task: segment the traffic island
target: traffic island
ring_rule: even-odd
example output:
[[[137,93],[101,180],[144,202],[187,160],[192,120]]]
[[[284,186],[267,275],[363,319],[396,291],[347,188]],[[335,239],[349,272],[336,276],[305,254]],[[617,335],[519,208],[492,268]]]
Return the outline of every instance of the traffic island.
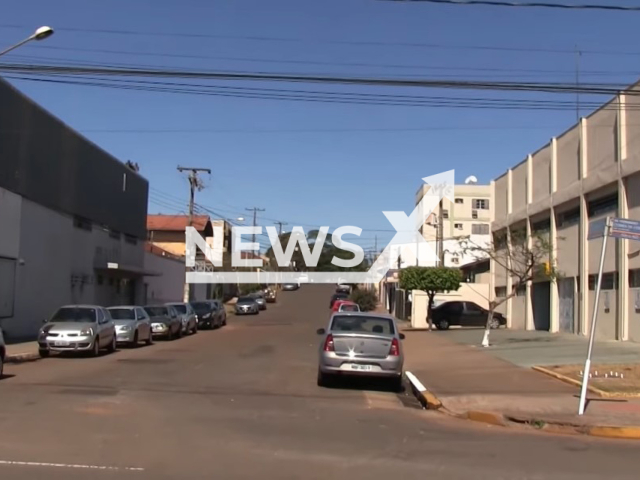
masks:
[[[630,364],[592,364],[590,375],[588,390],[604,398],[640,398],[640,364]],[[578,386],[582,385],[583,365],[555,365],[553,366],[534,366],[533,369],[569,384]]]

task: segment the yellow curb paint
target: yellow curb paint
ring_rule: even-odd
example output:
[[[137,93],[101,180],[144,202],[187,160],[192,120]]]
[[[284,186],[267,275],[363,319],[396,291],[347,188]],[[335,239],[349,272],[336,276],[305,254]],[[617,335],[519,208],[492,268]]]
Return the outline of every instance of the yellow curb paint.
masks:
[[[640,427],[638,426],[621,427],[609,426],[597,426],[588,428],[587,433],[589,435],[601,437],[624,439],[640,439]]]
[[[424,391],[426,392],[422,392],[425,402],[431,410],[432,409],[440,409],[442,406],[442,402],[432,393],[428,391]]]
[[[468,411],[466,415],[468,419],[474,421],[488,424],[498,426],[505,426],[505,421],[503,416],[499,414],[489,412],[477,411]]]
[[[533,366],[532,369],[541,373],[548,375],[566,383],[580,387],[583,383],[580,381],[540,366]],[[621,392],[610,392],[599,389],[588,384],[588,390],[604,398],[640,398],[640,394]]]

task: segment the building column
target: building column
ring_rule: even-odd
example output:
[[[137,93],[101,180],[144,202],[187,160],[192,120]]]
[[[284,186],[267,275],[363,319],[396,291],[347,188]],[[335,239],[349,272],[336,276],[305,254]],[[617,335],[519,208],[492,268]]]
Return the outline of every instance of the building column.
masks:
[[[530,280],[526,282],[525,305],[525,330],[535,330],[535,327],[533,319],[532,293],[533,289],[533,282]],[[530,218],[527,218],[526,223],[527,248],[530,249],[533,247],[532,231]]]
[[[511,226],[509,220],[509,218],[512,212],[512,200],[513,196],[512,192],[513,180],[512,182],[513,173],[512,169],[509,169],[507,175],[507,217],[506,240],[510,248],[511,244]],[[510,297],[506,303],[506,314],[508,319],[512,319],[512,307],[513,297]],[[513,285],[512,277],[507,270],[506,279],[506,284],[507,294],[511,293]],[[508,260],[507,264],[511,269],[509,260]]]
[[[617,255],[618,284],[617,297],[618,306],[617,311],[618,312],[616,338],[622,341],[628,340],[629,322],[629,280],[628,267],[629,241],[624,239],[618,239],[616,243]],[[626,96],[621,93],[618,97],[618,119],[616,126],[617,158],[616,158],[618,170],[618,216],[622,218],[628,218],[628,208],[626,182],[622,176],[622,162],[626,157],[627,153],[626,108]]]
[[[587,200],[581,187],[581,192],[579,197],[580,205],[579,251],[579,324],[578,333],[584,335],[588,334],[589,291],[588,290],[588,257],[589,253],[587,235],[588,237],[588,217]],[[581,183],[587,175],[587,118],[581,118],[579,128],[580,135],[579,158],[579,176]]]
[[[550,332],[559,332],[559,295],[557,278],[553,278],[550,283]],[[556,215],[555,209],[552,203],[550,211],[550,223],[549,240],[551,249],[549,261],[552,268],[555,269],[557,264],[557,251],[558,241]],[[557,140],[554,136],[550,141],[551,150],[550,169],[549,173],[550,191],[550,195],[557,191]]]

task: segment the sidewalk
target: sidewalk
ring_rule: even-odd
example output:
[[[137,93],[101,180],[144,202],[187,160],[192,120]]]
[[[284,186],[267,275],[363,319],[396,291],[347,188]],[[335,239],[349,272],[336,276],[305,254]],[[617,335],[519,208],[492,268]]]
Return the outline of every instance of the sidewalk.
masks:
[[[447,412],[458,416],[473,417],[477,412],[488,413],[489,423],[505,423],[515,421],[539,425],[546,424],[570,425],[584,428],[605,426],[638,427],[636,433],[640,439],[640,399],[603,399],[589,393],[589,402],[585,416],[577,416],[579,389],[524,366],[519,366],[495,355],[499,350],[486,349],[455,341],[459,335],[463,337],[474,336],[480,339],[481,332],[477,330],[465,332],[451,337],[452,331],[440,332],[414,331],[405,330],[405,369],[415,375],[426,388],[440,400]],[[522,354],[531,360],[531,351]],[[546,363],[542,357],[540,363]]]
[[[6,357],[5,361],[8,363],[16,363],[35,360],[39,358],[38,345],[36,341],[32,341],[30,342],[25,342],[6,345]]]

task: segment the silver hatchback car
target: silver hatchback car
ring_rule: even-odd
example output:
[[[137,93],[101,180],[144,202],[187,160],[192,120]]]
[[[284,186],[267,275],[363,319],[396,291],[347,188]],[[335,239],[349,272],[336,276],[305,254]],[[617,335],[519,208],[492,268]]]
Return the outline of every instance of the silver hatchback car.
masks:
[[[403,366],[404,358],[401,342],[404,338],[404,334],[400,333],[393,318],[388,315],[354,312],[340,312],[332,315],[328,327],[319,329],[317,333],[323,336],[319,350],[319,362],[317,382],[319,386],[329,386],[334,376],[363,376],[387,378],[391,381],[394,390],[399,391],[402,385]]]
[[[79,352],[86,351],[95,356],[99,355],[100,349],[105,348],[112,352],[117,349],[115,325],[107,309],[94,305],[70,305],[59,308],[50,319],[46,320],[38,335],[38,345],[40,357],[48,357],[50,352]]]
[[[136,347],[140,341],[145,341],[146,345],[151,345],[153,342],[151,327],[151,320],[149,316],[143,308],[138,306],[116,306],[107,308],[114,322],[116,329],[117,343],[125,343],[131,346]]]

